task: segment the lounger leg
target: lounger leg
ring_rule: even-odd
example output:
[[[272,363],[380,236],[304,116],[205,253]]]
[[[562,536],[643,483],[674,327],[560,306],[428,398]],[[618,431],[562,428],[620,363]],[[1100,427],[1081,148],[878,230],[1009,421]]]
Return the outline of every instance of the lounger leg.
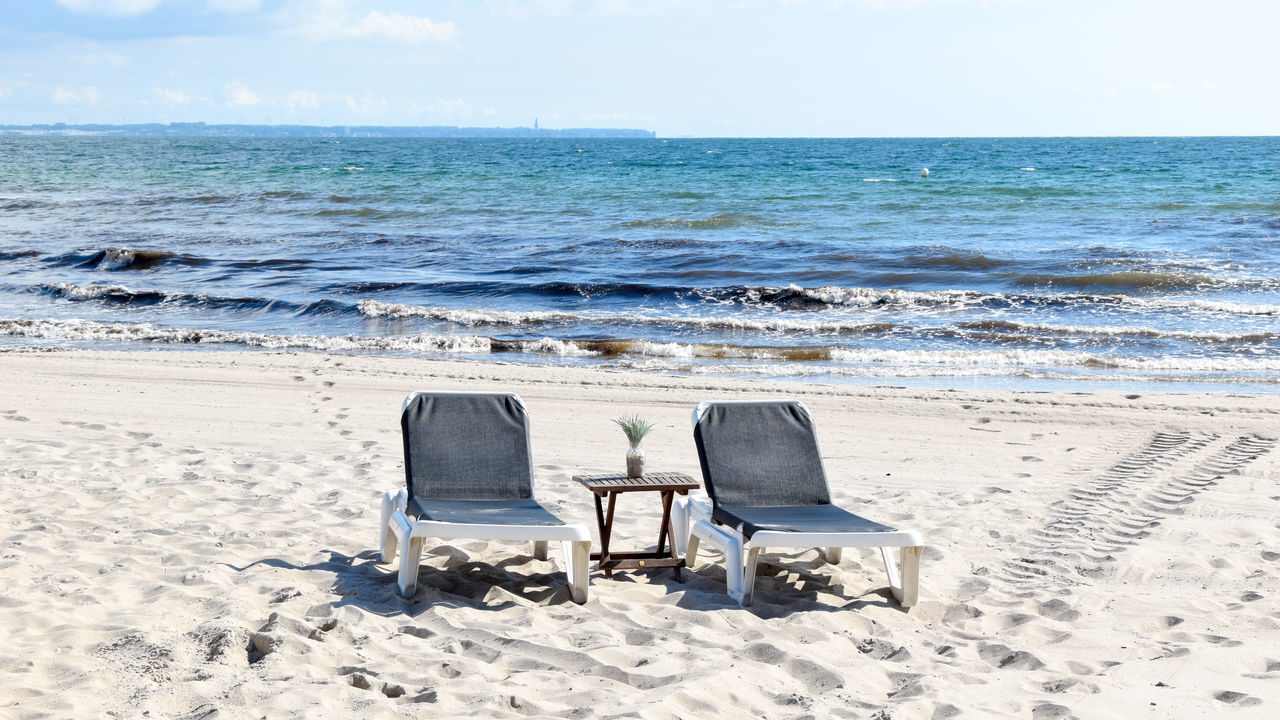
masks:
[[[685,553],[686,563],[686,567],[691,569],[695,566],[697,558],[700,543],[700,539],[697,535],[689,534],[687,536]]]
[[[880,548],[886,567],[891,591],[902,607],[908,608],[918,603],[919,573],[920,560],[923,548],[919,546],[912,547],[902,547],[900,551],[901,565],[901,573],[897,562],[894,558],[889,547]]]
[[[561,546],[564,557],[566,573],[572,599],[576,604],[584,604],[588,598],[590,541],[562,541]]]
[[[724,549],[727,591],[729,595],[740,604],[743,604],[744,594],[743,582],[744,566],[742,545],[738,542],[734,542]]]
[[[686,554],[689,537],[689,521],[688,506],[689,498],[684,495],[679,495],[674,498],[672,513],[672,521],[675,530],[671,541],[678,556]]]
[[[825,549],[825,558],[826,562],[832,565],[837,565],[840,563],[842,555],[842,547],[829,547]]]
[[[424,542],[424,538],[414,538],[407,532],[401,539],[400,545],[401,559],[398,582],[400,593],[405,598],[411,597],[416,592],[417,579],[422,547]]]
[[[548,554],[548,541],[533,541],[533,556],[535,560],[543,561],[547,560]]]
[[[394,560],[396,553],[396,545],[397,541],[390,530],[393,515],[398,505],[399,493],[385,492],[381,501],[381,521],[379,533],[380,563],[389,563]]]
[[[391,521],[384,519],[381,535],[381,542],[379,562],[385,564],[389,564],[395,560],[397,553],[397,549],[400,541],[392,531],[390,526]]]
[[[747,553],[745,564],[743,571],[742,588],[742,596],[738,603],[744,607],[748,605],[752,602],[757,565],[759,555],[763,548],[751,548]]]
[[[901,548],[901,559],[902,589],[901,594],[895,594],[902,607],[908,608],[918,603],[919,585],[919,568],[923,547],[914,546]]]

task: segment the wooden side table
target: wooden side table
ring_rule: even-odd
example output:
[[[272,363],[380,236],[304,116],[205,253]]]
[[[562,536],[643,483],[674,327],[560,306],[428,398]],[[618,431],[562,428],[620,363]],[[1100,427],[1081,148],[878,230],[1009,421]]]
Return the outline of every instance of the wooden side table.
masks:
[[[699,483],[687,474],[668,472],[651,472],[636,478],[629,478],[624,474],[575,475],[572,480],[580,483],[593,492],[601,546],[601,552],[590,554],[590,559],[597,561],[597,569],[604,571],[606,578],[612,578],[613,570],[672,568],[677,581],[681,580],[680,568],[685,565],[685,560],[676,555],[671,510],[674,494],[687,495],[688,491],[700,487]],[[655,491],[660,493],[663,510],[656,550],[615,552],[609,548],[617,496],[624,492]],[[607,515],[602,505],[602,500],[606,495],[608,499]],[[667,539],[673,540],[668,548]]]

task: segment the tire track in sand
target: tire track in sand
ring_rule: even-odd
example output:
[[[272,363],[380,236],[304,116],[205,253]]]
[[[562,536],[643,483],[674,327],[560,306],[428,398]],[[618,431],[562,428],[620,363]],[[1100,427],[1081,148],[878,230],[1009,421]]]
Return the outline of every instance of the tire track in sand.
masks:
[[[1101,577],[1118,554],[1142,540],[1167,518],[1177,514],[1201,492],[1271,451],[1277,440],[1254,434],[1228,438],[1180,431],[1158,431],[1142,448],[1117,462],[1089,482],[1069,489],[1066,498],[1049,506],[1049,522],[1042,528],[1031,529],[1019,550],[991,579],[1000,580],[1015,594],[1038,593],[1053,587],[1062,589]]]

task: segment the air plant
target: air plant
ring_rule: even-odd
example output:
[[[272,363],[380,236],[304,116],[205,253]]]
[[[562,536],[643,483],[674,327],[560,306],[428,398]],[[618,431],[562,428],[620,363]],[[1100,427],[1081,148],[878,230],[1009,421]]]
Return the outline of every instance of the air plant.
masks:
[[[622,430],[626,436],[632,449],[638,448],[640,443],[647,434],[653,429],[654,425],[650,422],[637,415],[618,417],[613,420]]]

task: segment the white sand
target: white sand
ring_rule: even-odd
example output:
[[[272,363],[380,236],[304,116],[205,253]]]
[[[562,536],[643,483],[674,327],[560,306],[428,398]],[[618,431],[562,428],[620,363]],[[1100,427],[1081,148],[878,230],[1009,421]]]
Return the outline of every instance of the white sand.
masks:
[[[611,372],[304,354],[159,352],[0,354],[0,717],[594,717],[1125,718],[1276,717],[1280,712],[1280,450],[1280,396],[953,392],[718,381]],[[569,476],[620,469],[626,442],[608,419],[634,410],[658,422],[647,446],[651,467],[700,474],[687,416],[699,399],[785,394],[803,399],[814,412],[838,503],[877,520],[919,529],[927,538],[920,604],[906,614],[890,599],[878,555],[849,550],[838,567],[822,565],[815,550],[766,555],[750,609],[728,600],[714,552],[677,584],[666,570],[593,577],[587,605],[571,604],[558,561],[534,561],[527,545],[429,543],[415,598],[398,599],[392,569],[374,563],[379,493],[403,483],[397,405],[407,390],[434,388],[515,390],[530,408],[538,496],[561,517],[595,526],[590,498]],[[628,496],[619,504],[618,543],[653,544],[658,512],[647,496]]]

